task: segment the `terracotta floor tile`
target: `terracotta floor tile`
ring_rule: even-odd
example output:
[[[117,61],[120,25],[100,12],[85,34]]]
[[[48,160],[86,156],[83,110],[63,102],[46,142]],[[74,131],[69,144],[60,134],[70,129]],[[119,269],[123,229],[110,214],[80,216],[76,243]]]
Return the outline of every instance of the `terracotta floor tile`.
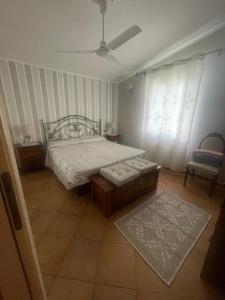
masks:
[[[200,300],[196,298],[191,298],[181,297],[181,300]],[[205,300],[207,300],[206,298]]]
[[[35,188],[28,183],[30,182],[25,181],[21,176],[21,181],[24,195],[26,200],[27,200],[27,197],[32,195],[33,194],[38,192],[38,187],[37,189],[33,189]]]
[[[52,175],[49,173],[43,176],[44,173],[40,171],[39,172],[29,173],[24,176],[21,176],[21,180],[23,188],[24,195],[27,197],[29,197],[34,194],[38,194],[39,192],[43,191],[43,188],[42,188],[45,182],[50,182],[52,179]],[[45,188],[44,190],[46,191]]]
[[[114,224],[111,223],[107,225],[106,230],[104,234],[104,242],[108,242],[113,243],[123,244],[127,245],[128,243],[128,242],[123,236]]]
[[[108,221],[103,215],[99,209],[100,208],[96,207],[89,206],[87,211],[86,211],[84,216],[82,217],[78,227],[76,231],[75,236],[78,238],[89,239],[98,241],[102,241],[104,237],[104,235]]]
[[[48,300],[90,300],[92,299],[93,289],[93,285],[89,283],[78,281],[66,279],[58,278],[56,278],[50,291],[48,298]]]
[[[70,241],[70,239],[66,238],[44,235],[39,242],[37,247],[37,251],[41,268],[42,272],[46,274],[54,275],[56,274],[63,259],[66,249],[67,248]]]
[[[70,193],[69,191],[65,189],[64,185],[60,182],[54,174],[53,175],[53,176],[50,181],[46,181],[43,185],[45,186],[46,190],[52,194],[60,193],[64,193],[65,194]]]
[[[48,195],[45,200],[46,201],[42,201],[41,206],[40,204],[39,208],[52,211],[60,211],[64,205],[66,201],[66,192],[68,191],[64,190],[66,191],[55,191],[52,193],[48,193]]]
[[[210,243],[210,240],[214,232],[217,218],[216,219],[214,215],[209,222],[208,225],[200,237],[196,245],[196,247],[199,251],[201,254],[205,255],[207,254]]]
[[[36,209],[28,206],[27,207],[29,218],[30,218]]]
[[[95,288],[93,300],[136,300],[136,291],[131,289],[127,289],[115,287],[101,285],[97,285]]]
[[[161,280],[151,268],[142,258],[139,254],[135,253],[136,274],[137,285],[137,289],[140,290],[150,291],[158,293],[169,294],[169,289],[165,283]]]
[[[190,297],[203,299],[212,300],[216,299],[218,300],[223,296],[219,294],[214,288],[209,286],[206,282],[202,280],[200,276],[204,261],[204,256],[198,253],[197,249],[193,249],[193,250],[182,267],[180,271],[172,284],[170,288],[171,293],[185,297]]]
[[[39,242],[43,235],[38,233],[33,233],[34,243],[35,241],[36,247],[38,243]]]
[[[96,274],[101,246],[101,244],[95,241],[78,239],[73,239],[68,249],[67,250],[64,258],[58,273],[58,275],[63,277],[76,279],[88,281],[94,281]]]
[[[48,194],[45,189],[42,189],[35,192],[30,195],[25,196],[26,202],[28,207],[33,208],[40,208],[41,205],[47,200],[48,196]]]
[[[137,300],[182,300],[181,297],[173,296],[162,294],[158,294],[146,291],[138,291],[137,294]]]
[[[82,215],[82,214],[86,208],[88,204],[88,201],[86,197],[79,197],[74,193],[73,197],[69,197],[66,202],[65,202],[63,207],[61,210],[62,213],[72,213],[80,215]]]
[[[57,212],[44,210],[38,209],[36,209],[30,218],[31,227],[33,232],[33,233],[37,233],[41,234],[45,233],[48,228],[53,222],[57,215]]]
[[[51,275],[43,275],[43,279],[45,287],[46,293],[48,294],[51,287],[53,283],[55,277]]]
[[[59,213],[53,222],[50,226],[46,233],[46,234],[61,237],[72,237],[75,231],[79,221],[79,217],[77,215],[71,214],[66,213],[68,214]]]
[[[136,265],[137,287],[140,290],[151,291],[153,292],[182,297],[188,297],[200,299],[205,299],[209,300],[220,299],[220,295],[216,293],[214,289],[209,287],[205,282],[201,280],[200,275],[204,258],[198,251],[194,249],[186,261],[177,275],[174,281],[169,288],[163,281],[158,277],[138,254],[136,254]]]
[[[130,246],[115,244],[105,243],[102,248],[97,276],[97,282],[99,283],[129,288],[136,288],[135,277],[134,253],[134,250]]]
[[[127,214],[134,208],[134,204],[129,204],[127,205],[114,213],[110,219],[111,222],[114,222],[121,218]]]
[[[166,286],[138,254],[134,255],[134,251],[112,223],[151,196],[147,195],[115,213],[109,220],[105,219],[100,209],[91,203],[87,194],[79,198],[75,189],[68,192],[49,168],[41,171],[27,174],[21,178],[28,208],[35,241],[40,259],[41,267],[45,273],[54,275],[59,269],[63,277],[94,281],[97,272],[97,283],[94,299],[102,299],[111,300],[111,294],[115,299],[133,299],[134,292],[132,288],[138,288],[138,300],[148,299],[153,300],[178,300],[214,300],[225,299],[223,295],[219,294],[199,277],[206,252],[209,244],[208,239],[213,232],[223,198],[224,190],[218,186],[212,198],[208,197],[209,183],[197,178],[193,181],[189,180],[187,186],[183,188],[183,175],[177,175],[165,169],[160,170],[159,183],[157,193],[164,190],[175,194],[185,200],[207,211],[214,216],[184,264],[170,287]],[[53,287],[50,292],[51,300],[65,299],[90,300],[94,288],[91,284],[80,281],[62,279],[58,278],[53,283]],[[52,276],[45,276],[46,285],[51,282]],[[72,234],[84,239],[71,240]],[[81,218],[79,228],[77,222],[77,218]],[[74,214],[74,220],[70,215]],[[104,241],[103,246],[99,243]],[[49,236],[45,234],[48,230]],[[67,247],[71,241],[71,245]]]

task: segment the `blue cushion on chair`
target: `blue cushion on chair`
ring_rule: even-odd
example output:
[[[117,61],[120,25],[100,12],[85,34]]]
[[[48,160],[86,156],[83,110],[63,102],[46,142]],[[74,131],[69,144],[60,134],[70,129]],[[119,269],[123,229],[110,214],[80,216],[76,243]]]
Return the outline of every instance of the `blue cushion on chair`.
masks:
[[[210,165],[216,167],[217,167],[221,166],[223,161],[224,155],[223,153],[209,150],[199,149],[195,149],[192,154],[193,158],[193,161],[199,163]]]

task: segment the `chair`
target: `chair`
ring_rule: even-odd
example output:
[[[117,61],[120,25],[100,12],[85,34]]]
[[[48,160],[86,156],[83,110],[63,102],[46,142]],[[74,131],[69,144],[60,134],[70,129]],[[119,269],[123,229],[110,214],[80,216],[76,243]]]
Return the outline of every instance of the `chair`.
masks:
[[[196,171],[198,171],[206,175],[211,176],[212,180],[211,186],[209,191],[209,195],[211,198],[214,189],[216,186],[220,170],[220,166],[218,167],[213,166],[203,163],[193,161],[189,161],[187,164],[184,180],[183,185],[185,186],[189,175],[191,175],[193,181]],[[199,149],[209,150],[218,152],[223,153],[225,152],[225,141],[222,135],[218,133],[214,132],[209,134],[200,142]]]

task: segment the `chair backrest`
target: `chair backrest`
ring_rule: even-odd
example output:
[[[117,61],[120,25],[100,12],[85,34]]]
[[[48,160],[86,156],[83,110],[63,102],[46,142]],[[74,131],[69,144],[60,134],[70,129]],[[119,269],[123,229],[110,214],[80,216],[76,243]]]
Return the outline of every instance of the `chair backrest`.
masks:
[[[204,137],[200,143],[199,148],[202,149],[215,151],[223,153],[225,153],[225,141],[222,135],[216,132],[215,132],[208,134],[205,138]]]

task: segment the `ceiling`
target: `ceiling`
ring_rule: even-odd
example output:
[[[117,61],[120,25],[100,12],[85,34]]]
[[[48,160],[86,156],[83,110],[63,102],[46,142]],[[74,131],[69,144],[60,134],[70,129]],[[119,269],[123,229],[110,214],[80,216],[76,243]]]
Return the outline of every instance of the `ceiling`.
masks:
[[[138,24],[143,31],[137,36],[116,50],[114,54],[123,66],[117,66],[94,55],[58,54],[57,49],[73,49],[98,48],[101,37],[101,19],[97,5],[90,0],[0,0],[0,56],[16,60],[98,78],[114,80],[126,75],[156,56],[168,47],[196,31],[207,23],[225,14],[225,0],[119,0],[109,1],[109,9],[106,16],[106,40],[110,40],[132,24]]]

